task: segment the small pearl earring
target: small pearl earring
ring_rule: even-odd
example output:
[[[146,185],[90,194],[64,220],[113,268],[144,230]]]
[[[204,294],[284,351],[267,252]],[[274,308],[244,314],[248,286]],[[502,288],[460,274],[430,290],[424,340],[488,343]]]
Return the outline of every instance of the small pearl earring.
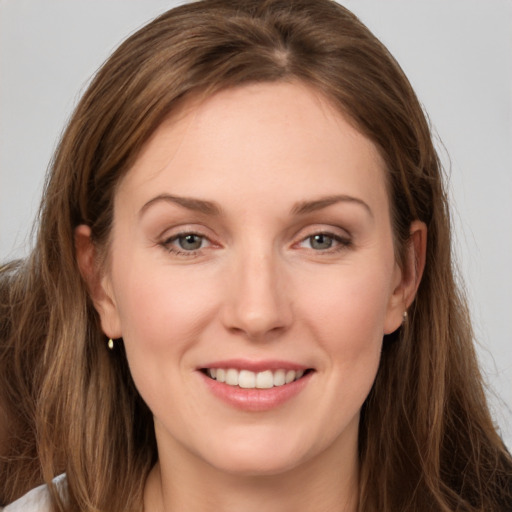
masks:
[[[114,348],[114,343],[112,339],[113,338],[109,338],[108,343],[107,342],[108,349],[113,350]]]

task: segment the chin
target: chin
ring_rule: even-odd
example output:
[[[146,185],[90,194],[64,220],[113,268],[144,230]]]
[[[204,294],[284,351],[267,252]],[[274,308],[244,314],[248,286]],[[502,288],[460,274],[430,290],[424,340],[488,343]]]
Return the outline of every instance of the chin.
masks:
[[[254,436],[250,439],[242,437],[238,439],[226,435],[225,439],[229,439],[229,444],[220,443],[210,454],[204,454],[204,458],[212,466],[223,472],[239,476],[269,476],[283,474],[298,467],[313,455],[303,448],[308,445],[303,442],[295,442],[284,435],[274,436],[269,438]]]
[[[290,456],[283,454],[274,454],[262,457],[261,453],[257,454],[252,454],[246,453],[244,454],[233,454],[233,456],[224,457],[222,461],[216,461],[215,466],[219,471],[236,476],[257,477],[274,476],[284,474],[300,466],[302,461],[298,459],[297,454]]]

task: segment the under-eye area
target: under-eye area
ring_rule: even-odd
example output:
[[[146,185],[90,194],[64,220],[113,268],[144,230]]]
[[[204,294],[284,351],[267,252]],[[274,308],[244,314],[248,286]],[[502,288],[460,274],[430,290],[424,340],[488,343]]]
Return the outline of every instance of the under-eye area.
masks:
[[[233,368],[204,368],[200,370],[210,378],[219,382],[232,386],[236,386],[247,389],[268,389],[289,384],[298,380],[313,372],[311,368],[303,370],[288,370],[284,369],[270,370],[266,370],[258,372],[254,372],[246,369],[240,370]]]

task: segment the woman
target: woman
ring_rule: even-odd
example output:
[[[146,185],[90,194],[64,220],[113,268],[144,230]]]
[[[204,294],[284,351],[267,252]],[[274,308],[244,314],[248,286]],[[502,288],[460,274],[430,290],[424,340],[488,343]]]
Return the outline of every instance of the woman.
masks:
[[[38,296],[48,306],[41,385],[37,399],[36,422],[42,471],[55,510],[253,510],[265,507],[271,510],[509,510],[512,464],[488,413],[472,343],[472,335],[464,303],[455,286],[450,259],[450,226],[440,167],[423,112],[405,76],[386,50],[352,14],[329,0],[209,1],[186,5],[166,13],[129,38],[103,66],[79,104],[57,150],[41,210],[38,241],[25,273],[31,277],[32,296],[10,340],[32,339],[41,330],[31,322]],[[50,510],[47,491],[41,488],[5,510]],[[64,459],[65,476],[51,484]]]

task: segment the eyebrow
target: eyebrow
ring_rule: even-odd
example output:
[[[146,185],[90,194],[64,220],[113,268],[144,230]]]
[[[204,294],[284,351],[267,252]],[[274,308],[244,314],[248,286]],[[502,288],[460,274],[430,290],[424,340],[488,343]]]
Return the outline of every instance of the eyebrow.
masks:
[[[221,208],[217,203],[210,201],[187,197],[177,196],[169,194],[161,194],[146,202],[139,211],[139,216],[142,216],[148,208],[154,204],[162,201],[167,203],[176,204],[189,210],[209,215],[219,216],[221,213]],[[354,203],[362,206],[373,219],[373,213],[367,203],[360,199],[349,195],[333,195],[318,198],[318,199],[307,201],[301,201],[295,204],[291,210],[291,215],[303,215],[323,209],[340,202],[345,202]]]
[[[148,208],[154,204],[162,201],[167,203],[176,204],[189,210],[199,212],[204,214],[218,216],[221,212],[221,208],[215,203],[210,201],[193,198],[178,196],[167,194],[161,194],[146,202],[139,211],[139,217],[143,215]]]
[[[314,212],[323,209],[340,202],[345,202],[357,204],[363,207],[373,219],[373,213],[368,204],[359,198],[347,195],[333,195],[323,197],[310,201],[302,201],[295,204],[290,212],[295,215],[302,215]]]

